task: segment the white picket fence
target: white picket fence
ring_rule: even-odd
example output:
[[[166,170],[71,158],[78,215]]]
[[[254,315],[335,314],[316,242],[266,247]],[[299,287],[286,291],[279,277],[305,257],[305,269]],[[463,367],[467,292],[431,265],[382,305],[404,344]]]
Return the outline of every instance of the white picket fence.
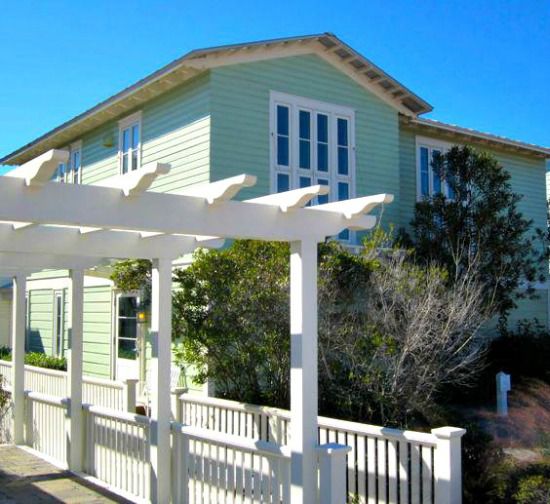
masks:
[[[290,415],[288,411],[189,394],[173,395],[172,450],[172,486],[173,502],[189,504],[212,504],[224,502],[284,504],[289,502],[290,484],[290,454],[287,447],[290,435]],[[396,430],[319,416],[319,444],[336,443],[350,447],[346,460],[346,479],[349,502],[371,504],[449,504],[460,501],[450,496],[449,486],[453,486],[452,460],[460,460],[460,438],[450,441],[450,437],[436,429],[429,433]],[[84,471],[138,501],[148,501],[151,489],[150,446],[150,421],[148,417],[134,414],[136,387],[135,381],[129,384],[85,377],[83,382],[84,446],[83,465]],[[67,422],[66,373],[27,366],[25,370],[26,393],[25,444],[63,465],[67,465]],[[0,372],[9,384],[12,363],[0,361]],[[11,431],[10,414],[0,420],[0,426],[9,437]]]
[[[97,406],[123,411],[134,411],[136,403],[136,396],[137,380],[115,381],[88,376],[84,376],[82,390],[83,402]],[[25,365],[25,389],[34,392],[60,398],[67,396],[67,372]],[[11,362],[0,360],[0,373],[4,378],[5,390],[11,390]]]
[[[85,414],[85,434],[84,471],[118,490],[146,501],[150,494],[150,422],[148,417],[109,409],[96,406],[84,405],[83,409]]]
[[[385,503],[390,504],[433,504],[436,500],[438,480],[435,464],[436,452],[442,441],[433,433],[424,433],[412,431],[404,431],[323,417],[318,417],[319,444],[336,443],[349,446],[351,450],[347,456],[347,490],[350,501],[371,504]],[[184,424],[252,440],[271,441],[287,446],[289,438],[290,411],[188,394],[184,394],[180,396],[177,414],[178,420]]]
[[[209,430],[186,426],[174,421],[172,425],[173,441],[173,501],[177,503],[184,502],[190,504],[214,503],[255,504],[290,504],[290,453],[287,448],[265,441],[255,441],[237,436],[222,434]]]

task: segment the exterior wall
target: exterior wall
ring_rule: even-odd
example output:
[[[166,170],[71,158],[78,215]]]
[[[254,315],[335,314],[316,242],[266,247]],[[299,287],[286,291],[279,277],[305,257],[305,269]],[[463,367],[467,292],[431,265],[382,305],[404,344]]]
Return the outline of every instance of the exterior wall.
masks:
[[[12,306],[11,297],[11,289],[0,289],[0,348],[11,346],[11,310]]]
[[[83,324],[83,370],[85,374],[111,378],[111,367],[112,355],[111,351],[112,333],[112,287],[106,280],[103,285],[89,285],[90,281],[86,276],[86,285],[84,291]],[[53,355],[54,311],[54,292],[59,291],[64,291],[64,356],[70,347],[70,302],[68,285],[70,281],[66,278],[55,279],[55,286],[42,287],[37,281],[34,286],[29,281],[29,320],[28,351],[42,352]],[[3,306],[0,301],[0,325],[3,320],[1,311]],[[99,283],[94,279],[94,284]]]
[[[242,198],[264,195],[270,192],[270,129],[269,122],[271,90],[349,107],[355,110],[356,176],[356,196],[389,191],[399,197],[398,149],[399,143],[398,116],[395,110],[328,63],[313,54],[221,67],[211,71],[212,156],[211,179],[216,180],[244,172],[259,176],[256,186],[239,194]],[[390,205],[386,210],[385,221],[396,221],[398,214],[398,205]]]
[[[157,179],[152,188],[164,192],[173,191],[191,184],[208,181],[210,154],[209,75],[205,74],[153,100],[142,107],[141,132],[141,164],[158,161],[171,163],[172,168],[170,173]],[[118,153],[118,120],[113,120],[82,138],[82,184],[93,183],[119,174]]]
[[[512,189],[523,197],[518,206],[520,211],[528,218],[533,220],[533,229],[546,227],[546,164],[543,159],[519,155],[502,150],[487,148],[486,146],[472,145],[477,148],[493,154],[506,170],[510,173]],[[455,141],[449,141],[447,137],[432,135],[427,135],[424,131],[418,132],[411,128],[401,127],[399,136],[400,140],[399,148],[400,184],[401,190],[398,204],[400,211],[400,226],[408,228],[413,217],[417,191],[416,184],[416,135],[427,137],[452,144],[461,142]],[[548,289],[544,287],[538,291],[538,299],[530,300],[520,300],[517,309],[510,315],[510,326],[514,327],[519,320],[525,318],[531,319],[536,318],[543,324],[548,326]]]

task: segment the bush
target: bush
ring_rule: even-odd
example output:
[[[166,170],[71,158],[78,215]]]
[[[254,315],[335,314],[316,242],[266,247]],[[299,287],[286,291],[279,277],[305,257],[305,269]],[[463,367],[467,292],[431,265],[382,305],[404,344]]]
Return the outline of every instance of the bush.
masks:
[[[45,368],[64,371],[67,371],[67,362],[65,357],[58,357],[52,356],[39,352],[30,352],[25,354],[25,364]],[[11,353],[11,349],[6,347],[0,347],[0,360],[11,361],[12,358]]]
[[[493,498],[490,502],[524,504],[550,504],[550,463],[546,462],[523,465],[518,465],[510,462],[500,465],[500,480],[493,493]]]

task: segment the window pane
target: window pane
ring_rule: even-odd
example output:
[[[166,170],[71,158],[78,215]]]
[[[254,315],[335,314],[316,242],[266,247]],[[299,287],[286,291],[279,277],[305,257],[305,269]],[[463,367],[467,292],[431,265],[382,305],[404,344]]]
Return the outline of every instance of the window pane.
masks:
[[[429,196],[429,177],[428,154],[428,149],[425,147],[420,147],[420,173],[421,195],[424,196]]]
[[[339,146],[348,146],[348,120],[339,118],[337,121],[337,140]]]
[[[288,137],[278,136],[277,141],[277,164],[281,166],[289,166],[289,141]]]
[[[310,159],[311,155],[310,142],[309,140],[300,140],[299,145],[299,167],[303,169],[310,169]]]
[[[277,133],[280,135],[284,135],[289,136],[289,110],[287,106],[277,105]]]
[[[135,149],[133,150],[132,151],[132,170],[136,170],[138,167],[138,151],[139,150]]]
[[[130,133],[129,129],[125,129],[124,131],[123,129],[122,147],[122,151],[125,152],[127,152],[129,148],[130,142]]]
[[[284,192],[289,190],[290,186],[289,175],[287,174],[283,174],[279,173],[278,175],[277,173],[277,192]]]
[[[73,183],[78,183],[79,181],[79,172],[81,164],[80,157],[80,151],[78,150],[73,152],[72,157],[72,165],[73,179]]]
[[[349,158],[348,153],[349,149],[346,147],[338,147],[338,173],[341,175],[348,175],[349,169]]]
[[[129,154],[125,153],[122,158],[122,170],[123,174],[128,172],[128,155]]]
[[[120,296],[119,299],[119,308],[118,313],[119,317],[137,317],[138,306],[138,302],[136,297],[130,296]]]
[[[311,186],[311,178],[309,177],[299,177],[299,187],[302,188],[306,187]]]
[[[338,185],[338,200],[340,201],[344,200],[349,199],[349,183],[339,182]]]
[[[328,116],[323,114],[317,114],[317,138],[319,142],[328,142]]]
[[[350,233],[347,229],[338,234],[338,238],[341,240],[345,241],[349,241],[350,237]]]
[[[432,159],[433,181],[433,190],[434,194],[442,193],[441,192],[441,179],[440,174],[438,170],[434,165],[437,161],[439,157],[440,153],[441,152],[437,150],[433,150],[432,153]]]
[[[136,340],[134,339],[118,339],[118,357],[120,358],[133,360],[137,359],[137,355]]]
[[[318,204],[323,204],[328,203],[329,199],[328,193],[327,195],[319,195],[317,199],[318,199]],[[329,185],[329,181],[325,179],[318,179],[318,183],[321,185],[327,186]]]
[[[311,135],[310,130],[310,112],[300,110],[299,115],[299,134],[301,139],[310,139]]]
[[[132,148],[136,149],[138,147],[139,143],[139,125],[135,124],[137,125],[132,126]]]
[[[137,336],[137,323],[136,319],[128,319],[120,318],[119,321],[119,325],[118,332],[119,338],[135,339]]]
[[[317,168],[319,171],[328,172],[328,144],[318,143],[317,148]]]

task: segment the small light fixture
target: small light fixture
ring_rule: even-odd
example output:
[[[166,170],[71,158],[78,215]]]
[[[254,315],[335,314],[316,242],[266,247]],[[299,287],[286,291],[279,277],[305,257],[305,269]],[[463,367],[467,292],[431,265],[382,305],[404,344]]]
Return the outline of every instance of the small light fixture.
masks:
[[[147,321],[147,315],[145,311],[141,311],[137,312],[137,320],[139,323],[143,323]]]

